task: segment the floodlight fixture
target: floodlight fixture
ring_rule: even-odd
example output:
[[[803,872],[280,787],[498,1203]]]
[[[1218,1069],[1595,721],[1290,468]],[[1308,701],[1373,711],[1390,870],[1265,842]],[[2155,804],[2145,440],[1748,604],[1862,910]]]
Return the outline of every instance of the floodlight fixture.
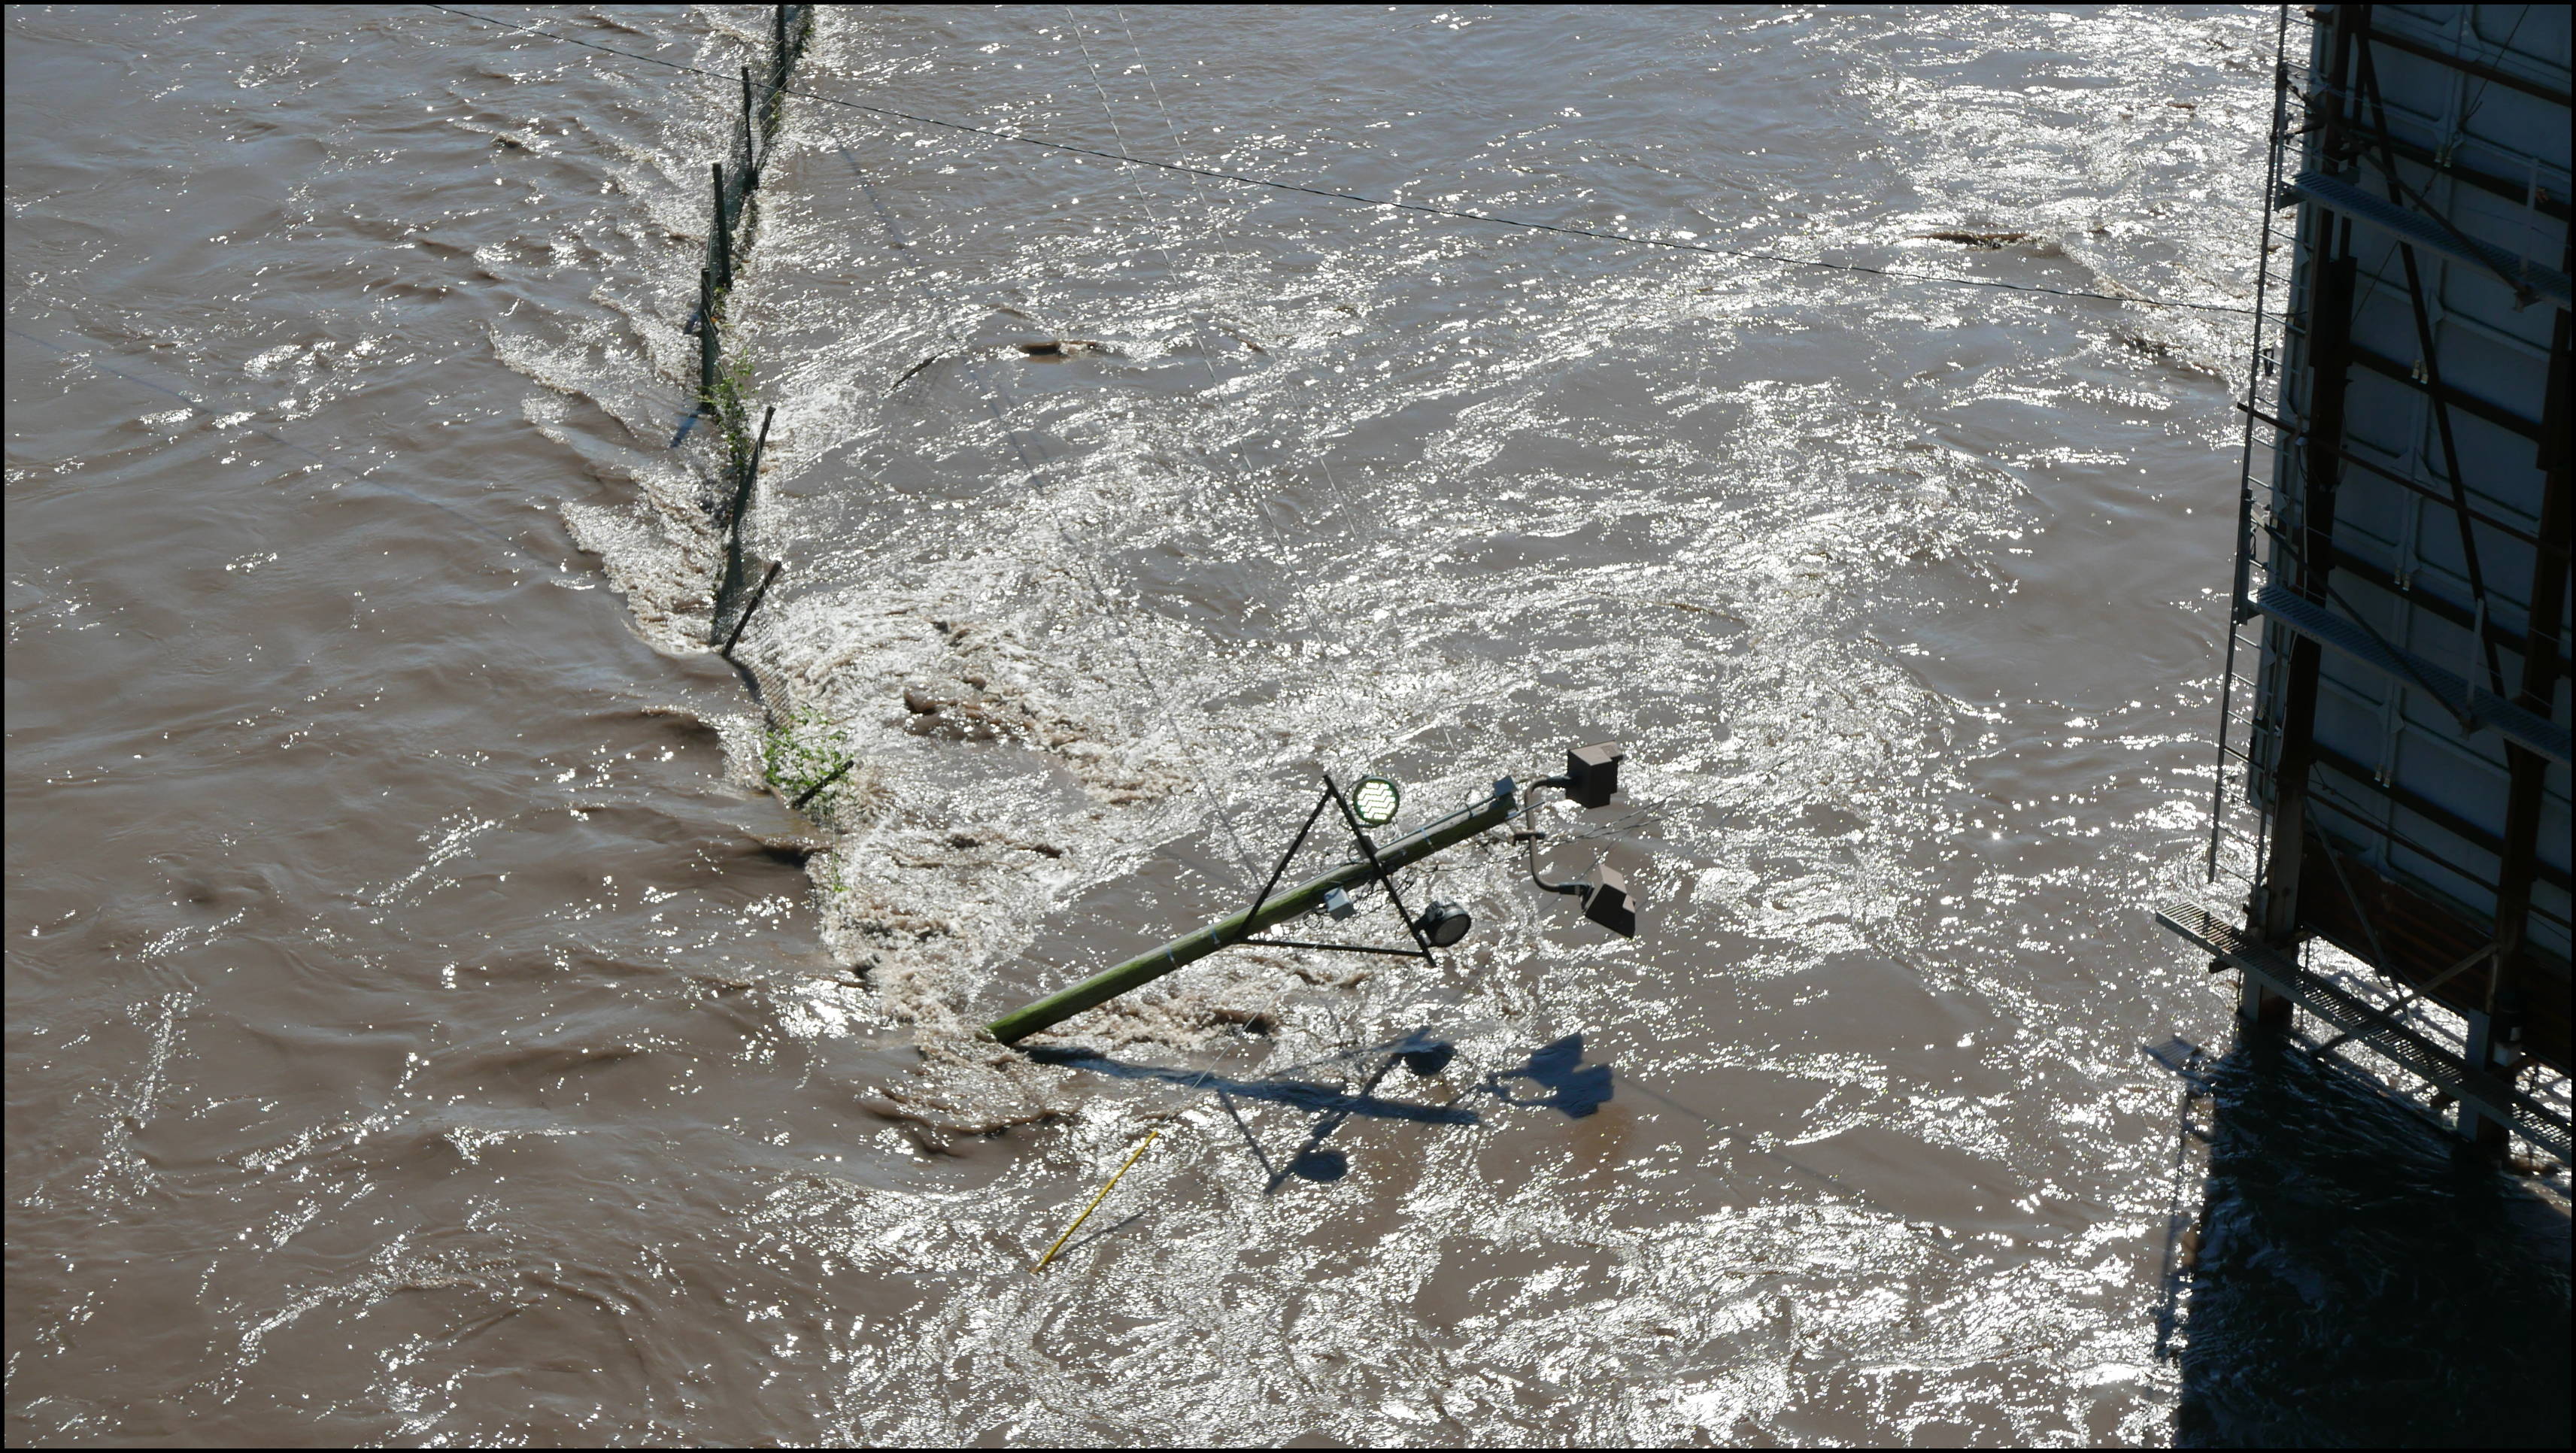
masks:
[[[1324,894],[1321,906],[1334,920],[1346,920],[1355,915],[1357,907],[1347,892],[1339,887],[1333,887]]]
[[[1587,918],[1624,937],[1635,938],[1637,902],[1628,889],[1623,875],[1603,864],[1595,868],[1582,888],[1584,913]]]
[[[1369,776],[1357,783],[1349,798],[1354,817],[1365,827],[1378,827],[1393,821],[1400,809],[1401,795],[1397,784],[1383,777]]]
[[[1522,816],[1530,825],[1513,837],[1526,846],[1528,870],[1533,883],[1547,891],[1580,896],[1586,918],[1625,937],[1635,937],[1638,901],[1621,874],[1605,865],[1597,865],[1585,882],[1550,883],[1539,872],[1536,843],[1545,834],[1526,810]],[[1617,743],[1603,742],[1568,750],[1566,772],[1533,785],[1560,787],[1572,801],[1588,809],[1607,806],[1618,789],[1618,770],[1625,753]]]
[[[1607,805],[1618,787],[1618,771],[1625,754],[1617,743],[1604,742],[1569,750],[1563,785],[1569,797],[1586,808],[1598,808]]]
[[[1435,947],[1449,947],[1460,941],[1472,928],[1472,918],[1465,910],[1451,903],[1434,899],[1414,922],[1414,926],[1428,943]]]

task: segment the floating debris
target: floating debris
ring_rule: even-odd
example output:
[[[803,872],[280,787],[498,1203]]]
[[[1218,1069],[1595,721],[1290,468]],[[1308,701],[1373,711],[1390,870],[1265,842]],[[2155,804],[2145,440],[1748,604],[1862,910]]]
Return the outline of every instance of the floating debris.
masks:
[[[1036,359],[1061,359],[1079,354],[1107,352],[1107,346],[1095,340],[1075,339],[1060,339],[1017,344],[1023,354]]]
[[[2035,234],[2018,231],[1988,232],[1975,232],[1942,230],[1909,235],[1914,239],[1942,241],[1988,249],[1999,249],[2009,244],[2030,241]]]

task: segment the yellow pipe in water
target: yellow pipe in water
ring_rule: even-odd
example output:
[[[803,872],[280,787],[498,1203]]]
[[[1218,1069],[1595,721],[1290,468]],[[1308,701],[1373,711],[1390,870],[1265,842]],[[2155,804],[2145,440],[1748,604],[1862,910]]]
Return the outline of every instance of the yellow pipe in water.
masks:
[[[1159,1135],[1160,1131],[1159,1126],[1151,1131],[1102,1189],[1032,1267],[1032,1274],[1042,1272],[1067,1242]]]

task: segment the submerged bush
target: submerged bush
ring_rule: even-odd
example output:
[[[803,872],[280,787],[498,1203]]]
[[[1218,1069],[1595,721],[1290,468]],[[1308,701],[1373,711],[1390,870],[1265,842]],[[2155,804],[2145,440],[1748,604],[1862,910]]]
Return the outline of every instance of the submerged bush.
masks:
[[[763,771],[768,785],[790,803],[828,782],[805,808],[818,821],[823,821],[833,805],[849,788],[852,754],[846,732],[818,710],[802,709],[771,720],[764,734]]]

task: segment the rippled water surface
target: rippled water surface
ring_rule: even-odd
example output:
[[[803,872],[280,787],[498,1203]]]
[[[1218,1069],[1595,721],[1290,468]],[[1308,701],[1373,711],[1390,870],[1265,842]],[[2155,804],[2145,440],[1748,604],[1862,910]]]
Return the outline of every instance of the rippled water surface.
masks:
[[[9,11],[9,1428],[12,1442],[2061,1443],[2565,1436],[2565,1202],[2461,1163],[2334,1077],[2238,1054],[2179,1078],[2141,1046],[2228,1043],[2226,995],[2144,913],[2199,878],[2246,319],[2029,290],[2250,303],[2274,19],[2257,9],[826,9],[798,77],[815,96],[1373,196],[2013,288],[1933,284],[1469,223],[1139,169],[795,98],[733,305],[740,374],[777,416],[748,538],[786,570],[740,651],[772,719],[706,646],[721,553],[703,437],[685,442],[706,175],[764,7],[498,8],[539,35],[433,9],[22,7]],[[1614,940],[1534,890],[1499,840],[1447,853],[1405,885],[1467,906],[1477,929],[1443,960],[1232,951],[1009,1053],[974,1039],[984,1019],[1248,900],[1329,771],[1400,779],[1412,824],[1600,738],[1625,744],[1627,799],[1554,821],[1548,871],[1625,870],[1648,904],[1638,940]],[[800,815],[760,780],[787,748],[858,764]],[[1044,1276],[1028,1267],[1150,1130],[1159,1136]],[[2417,1284],[2425,1226],[2456,1224],[2448,1279]],[[1454,1045],[1427,1077],[1389,1047]],[[1333,931],[1398,935],[1382,907]]]

